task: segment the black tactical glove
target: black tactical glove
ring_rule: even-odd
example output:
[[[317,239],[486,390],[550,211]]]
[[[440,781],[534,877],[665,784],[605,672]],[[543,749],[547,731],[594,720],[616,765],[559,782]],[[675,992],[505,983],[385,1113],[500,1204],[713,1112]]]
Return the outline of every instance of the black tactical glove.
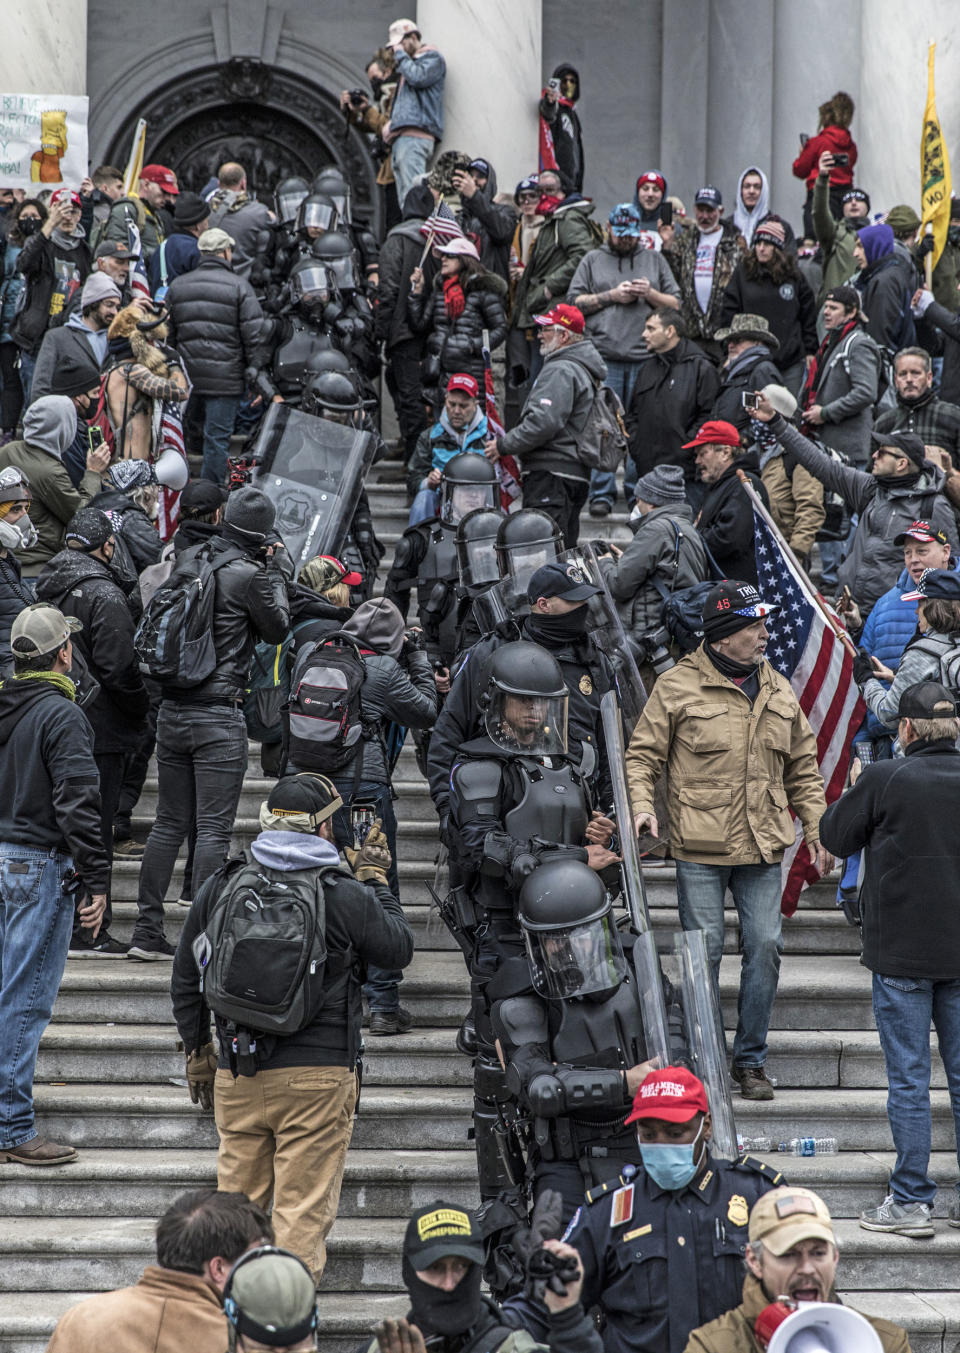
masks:
[[[933,251],[936,247],[933,233],[923,236],[916,246],[916,251],[918,259],[922,259],[927,254]]]
[[[852,670],[854,679],[859,686],[863,686],[867,681],[876,677],[870,655],[862,647],[857,653],[853,661]]]
[[[511,1237],[512,1246],[523,1264],[527,1277],[523,1293],[530,1299],[542,1302],[546,1288],[560,1296],[566,1296],[568,1283],[576,1281],[579,1269],[575,1259],[560,1259],[542,1246],[545,1240],[558,1238],[562,1232],[563,1200],[559,1192],[547,1189],[539,1197],[533,1211],[528,1228],[518,1228]]]

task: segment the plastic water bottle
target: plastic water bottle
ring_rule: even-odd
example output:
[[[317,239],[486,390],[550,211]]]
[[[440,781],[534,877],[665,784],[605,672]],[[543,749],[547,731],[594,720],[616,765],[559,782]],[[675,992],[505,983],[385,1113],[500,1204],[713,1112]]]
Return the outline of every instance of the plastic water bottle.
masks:
[[[791,1140],[787,1148],[794,1156],[803,1157],[838,1153],[837,1139],[832,1138],[800,1137]],[[784,1144],[781,1144],[780,1150],[784,1150]]]
[[[738,1146],[741,1153],[754,1154],[768,1153],[773,1149],[771,1139],[762,1135],[752,1137],[738,1135]]]

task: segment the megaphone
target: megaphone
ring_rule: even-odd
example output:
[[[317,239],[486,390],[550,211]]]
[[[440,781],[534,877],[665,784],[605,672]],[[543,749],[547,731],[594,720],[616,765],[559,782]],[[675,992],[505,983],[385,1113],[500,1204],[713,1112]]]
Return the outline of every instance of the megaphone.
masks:
[[[882,1353],[881,1341],[870,1323],[858,1312],[834,1303],[811,1302],[801,1303],[791,1314],[786,1303],[775,1303],[767,1308],[756,1318],[755,1327],[758,1338],[770,1353]]]

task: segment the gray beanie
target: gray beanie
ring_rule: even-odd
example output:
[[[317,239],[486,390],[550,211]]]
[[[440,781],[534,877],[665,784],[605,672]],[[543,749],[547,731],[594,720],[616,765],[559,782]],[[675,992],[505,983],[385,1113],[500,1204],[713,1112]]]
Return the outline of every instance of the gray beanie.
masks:
[[[229,495],[224,515],[224,523],[248,541],[263,542],[274,526],[276,513],[274,504],[262,491],[253,487],[245,487],[234,491]]]
[[[660,506],[673,503],[679,504],[685,502],[683,471],[678,465],[665,464],[658,466],[637,480],[634,493],[635,497],[656,506]]]

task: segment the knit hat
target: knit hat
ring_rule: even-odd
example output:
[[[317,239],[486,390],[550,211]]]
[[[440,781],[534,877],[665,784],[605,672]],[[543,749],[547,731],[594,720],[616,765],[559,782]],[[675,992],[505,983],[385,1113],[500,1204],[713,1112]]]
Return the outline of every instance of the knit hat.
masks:
[[[880,223],[859,229],[858,238],[863,247],[868,265],[872,264],[894,252],[895,239],[893,230],[888,224]]]
[[[753,238],[753,244],[760,242],[767,242],[781,249],[785,247],[786,235],[782,222],[777,217],[769,217],[756,228]]]
[[[681,503],[685,501],[683,472],[680,466],[663,463],[638,479],[635,488],[635,497],[656,506],[665,505],[669,503]]]
[[[88,553],[103,546],[114,533],[113,523],[105,512],[90,506],[85,506],[77,511],[68,522],[64,538],[66,544],[75,543],[82,552]]]
[[[72,397],[93,392],[100,386],[100,369],[90,350],[85,351],[72,347],[63,351],[50,375],[50,394]]]
[[[177,227],[187,227],[195,225],[209,216],[210,212],[210,207],[199,194],[191,192],[183,192],[178,195],[173,214],[174,222]]]
[[[243,487],[231,493],[228,498],[223,520],[231,530],[244,538],[248,543],[265,541],[275,524],[276,512],[273,502],[259,489],[252,487]]]
[[[296,1255],[273,1246],[262,1246],[242,1254],[231,1270],[224,1291],[224,1315],[238,1336],[269,1347],[284,1348],[302,1343],[317,1329],[316,1286],[309,1269]]]
[[[313,833],[319,824],[327,820],[343,807],[343,800],[334,783],[324,775],[314,772],[286,775],[277,782],[266,801],[262,803],[259,821],[262,830],[277,830]]]
[[[640,185],[644,183],[652,183],[656,185],[663,194],[666,190],[666,180],[659,172],[652,170],[644,173],[639,176],[636,181],[636,189],[639,190]]]
[[[197,243],[200,252],[215,254],[234,247],[235,241],[227,232],[219,228],[206,229],[198,238]]]
[[[864,202],[869,212],[871,204],[869,194],[861,188],[857,187],[851,187],[842,194],[842,204],[852,201]]]
[[[904,204],[894,206],[888,211],[885,218],[886,224],[890,226],[896,235],[907,235],[920,228],[921,220],[912,207]]]
[[[723,580],[708,593],[703,605],[702,615],[705,638],[711,642],[730,635],[752,624],[756,621],[778,613],[781,607],[763,602],[757,590],[751,583],[735,580]]]
[[[114,281],[105,273],[98,271],[94,271],[88,277],[81,291],[81,311],[99,304],[102,300],[114,298],[118,301],[122,300],[121,292]]]
[[[400,656],[404,640],[404,624],[403,617],[394,603],[382,596],[363,602],[356,610],[353,616],[344,624],[342,632],[357,640],[363,645],[395,658]]]

